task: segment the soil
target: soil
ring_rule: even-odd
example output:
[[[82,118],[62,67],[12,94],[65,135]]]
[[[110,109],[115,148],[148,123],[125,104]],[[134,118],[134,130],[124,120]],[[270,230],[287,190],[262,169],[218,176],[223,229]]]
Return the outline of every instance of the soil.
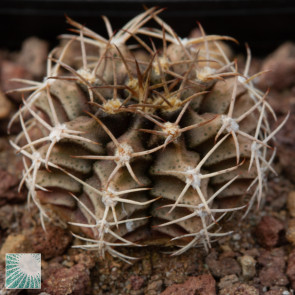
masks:
[[[21,51],[16,53],[0,51],[0,294],[41,294],[59,295],[82,294],[105,295],[110,294],[153,295],[215,295],[248,295],[252,294],[283,295],[294,294],[295,284],[295,114],[295,44],[286,43],[264,59],[253,59],[253,68],[256,72],[260,70],[273,69],[256,79],[257,86],[264,90],[271,86],[269,101],[276,112],[278,119],[274,126],[279,124],[289,111],[291,115],[285,126],[276,137],[277,154],[275,165],[278,176],[270,175],[265,201],[260,208],[256,208],[243,220],[240,215],[231,216],[226,225],[235,233],[216,242],[207,254],[203,248],[194,248],[180,256],[169,256],[171,248],[149,247],[123,249],[124,253],[139,258],[131,266],[108,255],[103,259],[97,257],[95,251],[89,252],[72,248],[77,241],[64,229],[55,224],[46,224],[46,233],[41,227],[37,208],[27,209],[25,187],[18,193],[18,186],[21,175],[21,160],[14,152],[9,144],[9,137],[6,133],[8,121],[22,99],[19,95],[4,93],[8,90],[18,87],[17,82],[9,82],[10,78],[40,79],[44,73],[44,65],[49,47],[46,42],[35,38],[26,40]],[[4,290],[5,270],[5,253],[36,252],[42,254],[42,290]],[[11,130],[11,137],[19,130]]]

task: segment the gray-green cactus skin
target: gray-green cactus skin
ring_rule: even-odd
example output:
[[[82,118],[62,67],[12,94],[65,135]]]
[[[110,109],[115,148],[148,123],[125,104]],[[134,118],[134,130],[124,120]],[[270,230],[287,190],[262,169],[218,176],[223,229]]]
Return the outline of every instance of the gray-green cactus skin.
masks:
[[[105,38],[69,18],[67,20],[77,34],[62,36],[64,45],[54,49],[48,57],[47,75],[42,82],[23,81],[29,85],[16,91],[28,93],[21,108],[12,119],[11,124],[20,124],[23,130],[10,143],[22,155],[24,167],[21,186],[26,185],[28,189],[28,197],[39,207],[42,224],[45,218],[59,221],[70,228],[81,241],[81,248],[90,249],[97,248],[102,257],[107,252],[126,261],[134,259],[118,251],[119,246],[137,246],[156,243],[179,246],[174,255],[180,254],[192,247],[203,244],[206,249],[211,246],[211,240],[230,233],[221,231],[221,221],[225,215],[242,209],[247,213],[255,201],[260,205],[266,185],[267,175],[275,154],[275,149],[270,147],[271,140],[285,122],[273,131],[269,127],[268,116],[276,116],[266,99],[267,94],[255,88],[253,80],[260,75],[249,76],[251,56],[249,49],[244,69],[240,73],[225,41],[236,41],[230,37],[205,34],[201,25],[199,37],[181,39],[171,27],[158,17],[162,9],[150,8],[130,21],[120,30],[114,33],[108,19],[104,17],[109,37]],[[145,26],[150,21],[158,26],[151,28]],[[72,48],[81,48],[74,56]]]

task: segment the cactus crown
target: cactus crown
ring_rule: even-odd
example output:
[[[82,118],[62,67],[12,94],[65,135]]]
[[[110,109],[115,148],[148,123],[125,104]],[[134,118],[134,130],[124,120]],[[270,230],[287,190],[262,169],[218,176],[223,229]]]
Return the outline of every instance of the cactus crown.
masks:
[[[62,47],[55,48],[48,56],[47,74],[42,82],[22,81],[29,86],[14,91],[29,93],[20,109],[13,117],[9,125],[20,123],[22,130],[10,144],[22,155],[24,169],[20,189],[25,183],[28,189],[28,200],[32,199],[39,209],[42,223],[44,217],[61,220],[71,228],[75,236],[86,243],[75,247],[97,249],[102,256],[107,252],[128,262],[134,259],[116,250],[121,246],[139,246],[147,242],[152,243],[160,237],[167,244],[174,244],[180,248],[172,254],[180,254],[192,247],[202,244],[207,249],[215,238],[229,234],[221,232],[220,222],[227,213],[243,209],[248,204],[246,214],[255,201],[260,204],[268,175],[276,150],[270,147],[271,140],[283,125],[285,121],[272,131],[269,126],[267,113],[275,115],[266,98],[267,94],[255,88],[252,80],[259,75],[249,76],[251,57],[249,47],[244,71],[240,73],[224,40],[236,41],[228,36],[206,35],[200,24],[200,36],[181,39],[171,27],[158,17],[162,9],[150,8],[130,21],[115,34],[109,20],[103,16],[109,39],[103,37],[69,18],[67,20],[76,35],[61,35],[66,42]],[[152,19],[159,27],[144,27]],[[80,53],[73,57],[73,50],[79,43]],[[162,43],[161,48],[156,48],[154,40]],[[148,36],[151,41],[147,42],[144,36]]]

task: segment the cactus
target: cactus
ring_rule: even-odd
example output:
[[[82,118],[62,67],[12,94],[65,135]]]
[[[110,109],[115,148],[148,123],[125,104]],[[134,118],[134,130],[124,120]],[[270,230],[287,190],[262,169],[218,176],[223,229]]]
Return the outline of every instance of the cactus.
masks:
[[[275,149],[270,146],[272,138],[280,130],[287,118],[274,130],[270,129],[268,116],[276,117],[266,98],[268,94],[256,89],[252,80],[263,73],[249,76],[251,57],[249,47],[244,71],[239,73],[236,60],[231,61],[230,51],[224,41],[236,41],[231,37],[206,34],[200,24],[200,36],[195,38],[180,38],[171,27],[158,17],[162,9],[150,8],[127,23],[120,31],[114,32],[108,19],[103,17],[109,37],[105,38],[69,18],[67,20],[75,34],[61,35],[65,41],[64,46],[53,49],[48,57],[47,74],[42,82],[21,80],[28,86],[14,91],[30,94],[23,101],[23,105],[13,117],[10,124],[21,124],[21,132],[11,141],[11,145],[22,155],[24,169],[20,189],[25,184],[28,189],[28,201],[32,200],[38,206],[42,224],[45,228],[44,218],[60,222],[72,230],[74,236],[81,240],[81,245],[73,246],[88,249],[98,249],[100,255],[104,256],[106,252],[128,262],[134,258],[119,252],[118,247],[151,244],[175,245],[179,248],[172,255],[179,254],[202,243],[206,249],[211,247],[211,240],[230,233],[221,231],[221,221],[226,214],[244,209],[246,215],[255,202],[260,205],[266,186],[268,171],[274,171],[271,165],[275,155]],[[71,61],[67,57],[72,47],[79,44],[81,54]],[[151,28],[144,27],[151,20],[158,26]]]

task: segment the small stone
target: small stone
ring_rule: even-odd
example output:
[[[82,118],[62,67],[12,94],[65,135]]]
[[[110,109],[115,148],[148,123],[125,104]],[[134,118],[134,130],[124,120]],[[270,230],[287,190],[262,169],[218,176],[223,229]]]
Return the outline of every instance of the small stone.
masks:
[[[290,254],[288,260],[288,264],[286,273],[289,278],[291,282],[292,288],[295,289],[295,248]]]
[[[140,290],[142,287],[144,283],[145,279],[141,277],[136,275],[132,275],[129,279],[129,280],[131,284],[131,289],[134,290]]]
[[[217,253],[215,252],[211,252],[206,258],[206,263],[214,277],[223,277],[227,275],[235,274],[239,275],[241,272],[241,268],[239,264],[235,259],[230,257],[226,257],[219,259],[217,257]]]
[[[295,246],[295,218],[293,218],[288,221],[288,225],[286,235],[287,240]]]
[[[161,293],[163,282],[161,279],[156,279],[152,277],[150,282],[149,282],[147,287],[146,290],[147,288],[147,293],[152,295],[156,295],[159,294],[160,291]]]
[[[254,287],[246,284],[240,283],[238,283],[234,285],[223,289],[220,291],[219,295],[259,295],[259,291]]]
[[[51,274],[49,278],[42,282],[42,291],[46,292],[53,295],[63,295],[67,294],[76,295],[81,295],[88,294],[90,285],[90,274],[89,270],[85,268],[85,266],[78,264],[70,268],[62,268]]]
[[[263,286],[268,286],[268,287],[276,285],[279,286],[285,286],[289,283],[287,278],[285,274],[280,270],[274,267],[264,267],[259,273],[259,277],[260,281]]]
[[[288,195],[287,202],[287,206],[289,213],[292,217],[295,217],[295,191],[291,191]]]
[[[62,257],[54,258],[48,262],[42,260],[42,266],[41,264],[42,272],[42,281],[44,281],[50,278],[52,274],[65,267],[62,264]]]
[[[219,283],[218,284],[219,289],[223,289],[229,287],[238,282],[239,282],[239,278],[234,274],[232,275],[228,275],[224,277],[221,278]]]
[[[262,249],[258,252],[260,253],[257,259],[259,263],[260,264],[265,267],[272,267],[276,268],[281,271],[283,271],[285,268],[285,252],[283,248],[274,248],[270,250],[266,250]]]
[[[256,273],[256,269],[255,264],[256,266],[256,261],[253,257],[248,255],[243,255],[245,256],[239,257],[238,261],[239,261],[242,267],[242,274],[244,278],[244,279],[249,280],[254,277]]]
[[[264,216],[259,223],[256,228],[255,231],[256,238],[259,244],[267,248],[271,248],[275,246],[279,243],[280,233],[284,230],[284,226],[281,221],[276,218],[269,216]]]
[[[36,228],[34,232],[30,236],[30,242],[34,251],[34,252],[41,253],[44,260],[48,259],[62,254],[69,245],[72,239],[71,235],[59,227],[50,225],[47,225],[46,232],[40,226]]]
[[[283,248],[275,248],[270,251],[262,250],[261,254],[258,258],[258,263],[262,265],[262,268],[259,273],[259,278],[262,286],[268,286],[266,287],[277,286],[284,286],[288,284],[288,280],[285,274],[285,252]]]
[[[162,295],[196,295],[194,294],[203,295],[216,295],[215,284],[216,284],[214,278],[209,274],[205,274],[195,277],[191,277],[186,281],[182,284],[175,284],[168,287],[165,291],[160,294]]]

